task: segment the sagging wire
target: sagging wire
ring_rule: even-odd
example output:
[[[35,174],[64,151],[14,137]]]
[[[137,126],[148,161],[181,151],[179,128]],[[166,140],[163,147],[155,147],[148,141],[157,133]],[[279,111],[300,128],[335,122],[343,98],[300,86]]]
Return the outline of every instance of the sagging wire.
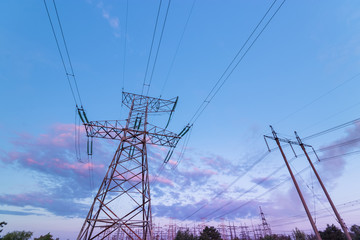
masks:
[[[315,225],[317,221],[316,206],[315,196],[316,197],[314,186],[314,182],[313,175],[314,174],[311,170],[310,172],[311,186],[311,190],[313,194],[313,205],[314,211],[313,209],[314,215],[313,213],[314,217],[314,219]]]
[[[261,157],[246,169],[242,174],[237,177],[226,187],[221,191],[219,192],[214,196],[212,198],[209,202],[203,205],[191,214],[184,218],[182,221],[184,221],[188,219],[201,210],[210,204],[210,201],[213,201],[224,193],[239,180],[244,176],[256,165],[265,159],[270,153],[271,152],[267,151],[265,153],[261,155]],[[205,218],[210,215],[211,215],[226,206],[230,205],[232,202],[225,204],[224,206],[219,209],[216,210],[205,217]],[[254,188],[251,188],[243,194],[240,196],[242,196],[253,189]],[[266,179],[259,183],[256,184],[259,184],[266,180]]]
[[[189,123],[194,124],[200,116],[220,90],[232,74],[237,67],[242,61],[252,47],[276,15],[284,4],[286,0],[282,1],[273,14],[272,14],[264,25],[255,36],[254,35],[267,16],[277,1],[278,0],[274,0],[273,2],[251,33],[240,49],[236,54],[230,63],[222,74],[206,97],[197,109],[194,114],[191,118]],[[254,38],[246,49],[244,50],[250,39],[254,36]]]
[[[325,206],[323,202],[315,193],[301,175],[296,169],[292,163],[289,163],[296,174],[297,177],[298,175],[300,179],[312,193],[314,197],[314,201],[315,203],[315,198],[321,203],[325,210],[326,209],[334,218],[336,222],[337,220],[335,214],[331,212],[329,208]],[[320,161],[316,161],[317,164]],[[311,170],[310,173],[312,173]]]
[[[148,87],[146,95],[150,94],[149,93],[150,87],[152,82],[153,76],[157,61],[159,52],[163,37],[164,30],[166,25],[168,14],[170,8],[171,2],[171,0],[168,0],[168,3],[166,11],[165,17],[162,28],[159,41],[157,48],[157,49],[153,65],[152,71],[150,77],[149,84],[148,82]]]
[[[173,57],[168,71],[163,85],[160,94],[160,99],[164,91],[166,86],[169,79],[170,74],[172,70],[177,56],[184,36],[191,16],[196,2],[196,0],[193,0],[193,2],[188,15],[186,22],[184,27],[179,41],[177,45],[175,53]]]
[[[82,159],[81,152],[80,126],[81,122],[84,124],[88,124],[89,122],[84,109],[81,97],[73,67],[69,52],[60,18],[58,10],[56,4],[55,0],[52,0],[58,26],[62,40],[62,47],[61,48],[50,13],[46,0],[43,0],[44,4],[51,27],[52,31],[57,47],[65,73],[67,81],[69,85],[74,102],[76,106],[75,115],[74,134],[75,132],[75,152],[76,158],[78,162],[85,163]],[[88,165],[90,184],[90,188],[93,189],[94,185],[93,175],[93,171],[92,154],[93,140],[91,136],[91,139],[88,138],[87,147],[88,159],[87,163]],[[62,48],[65,50],[65,53],[63,54]],[[63,56],[66,55],[66,60]]]
[[[56,5],[55,0],[53,0],[53,3],[61,35],[63,42],[63,47],[65,51],[67,58],[67,64],[66,62],[63,55],[57,35],[55,29],[50,13],[49,9],[47,5],[46,0],[42,1],[44,2],[45,7],[51,27],[53,35],[54,36],[57,47],[66,76],[72,95],[75,105],[79,105],[78,100],[82,109],[82,105],[83,106],[80,94],[77,83],[76,76],[75,76],[71,60],[67,45],[64,34],[60,18],[57,9]],[[71,77],[77,94],[75,94],[75,92],[70,79]],[[70,71],[67,71],[69,67]]]
[[[126,54],[127,42],[127,38],[128,20],[128,16],[129,2],[130,1],[126,0],[126,6],[125,23],[125,32],[124,37],[123,54],[122,75],[122,93],[124,92],[125,88],[125,79],[126,61]],[[122,116],[122,112],[124,107],[123,101],[121,101],[120,116]]]
[[[177,141],[175,145],[176,146],[170,147],[170,148],[165,157],[164,160],[159,168],[157,172],[158,172],[154,179],[149,182],[151,183],[156,182],[167,164],[170,160],[178,143]],[[184,150],[183,149],[186,149],[186,147],[190,138],[192,127],[192,125],[188,125],[184,127],[184,129],[177,135],[181,138],[178,139],[180,139],[186,135],[185,140],[183,146],[182,145],[182,150],[179,156],[178,163],[177,161],[176,167],[179,163],[179,159],[181,161],[180,157],[184,155]],[[173,170],[177,167],[170,168]],[[190,131],[190,132],[187,136],[186,134]]]
[[[189,133],[190,134],[186,135],[183,145],[176,163],[172,168],[172,170],[175,170],[181,162],[184,157],[185,153],[185,152],[187,149],[188,144],[191,137],[192,132],[193,128],[191,128]]]

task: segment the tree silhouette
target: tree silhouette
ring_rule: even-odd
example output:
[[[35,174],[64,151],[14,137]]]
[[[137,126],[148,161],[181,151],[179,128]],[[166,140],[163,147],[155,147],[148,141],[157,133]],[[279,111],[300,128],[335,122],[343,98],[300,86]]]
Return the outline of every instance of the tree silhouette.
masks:
[[[221,236],[217,229],[215,229],[212,225],[210,228],[206,226],[200,234],[199,240],[221,240]]]
[[[181,231],[179,230],[176,235],[175,240],[197,240],[198,238],[191,233],[190,233],[189,229],[184,230],[186,231]]]
[[[340,240],[345,240],[345,236],[339,228],[338,228],[333,224],[330,226],[328,223],[327,226],[325,230],[323,231],[319,231],[320,235],[323,240],[335,240],[333,239]]]
[[[42,235],[38,238],[34,238],[34,240],[54,240],[53,236],[49,233],[43,236]],[[59,238],[54,239],[57,240],[59,240]]]
[[[2,239],[3,240],[26,240],[30,239],[33,233],[28,231],[29,232],[23,231],[12,231],[14,232],[10,232],[5,235]]]
[[[295,228],[295,231],[294,229],[292,235],[295,240],[306,240],[306,234],[302,231],[297,228]]]
[[[352,225],[350,229],[351,231],[351,233],[353,240],[360,240],[360,226],[356,225]]]

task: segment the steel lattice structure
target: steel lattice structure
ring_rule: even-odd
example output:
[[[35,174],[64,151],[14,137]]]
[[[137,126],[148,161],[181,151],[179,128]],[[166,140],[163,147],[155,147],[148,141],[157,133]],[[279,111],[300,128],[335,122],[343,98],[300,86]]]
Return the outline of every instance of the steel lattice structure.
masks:
[[[120,142],[97,194],[95,197],[85,221],[78,236],[77,240],[102,239],[117,239],[125,237],[128,239],[152,239],[152,226],[151,203],[149,174],[147,154],[147,145],[149,144],[169,147],[173,149],[183,135],[174,133],[162,128],[148,124],[148,118],[151,113],[173,113],[178,98],[167,100],[129,93],[123,92],[123,104],[129,108],[128,118],[124,121],[93,121],[84,123],[88,137],[104,138],[116,140],[120,140]]]

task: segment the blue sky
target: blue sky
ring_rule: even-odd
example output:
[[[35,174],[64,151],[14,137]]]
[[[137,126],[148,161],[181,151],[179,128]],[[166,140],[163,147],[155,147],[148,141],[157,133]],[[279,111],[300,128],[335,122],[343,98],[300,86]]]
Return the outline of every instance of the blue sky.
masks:
[[[261,205],[275,231],[288,231],[297,226],[305,230],[310,230],[298,198],[285,168],[277,169],[284,165],[279,152],[272,152],[262,161],[250,168],[267,151],[262,135],[271,133],[268,125],[272,124],[281,137],[294,138],[293,131],[297,130],[302,138],[357,118],[360,102],[358,98],[360,53],[359,42],[360,10],[358,1],[287,1],[194,125],[185,156],[177,168],[172,170],[172,162],[177,160],[178,152],[152,187],[154,220],[166,224],[171,217],[180,224],[203,221],[205,216],[214,211],[206,220],[216,225],[216,217],[223,215],[226,220],[247,223],[252,219],[259,220],[257,207]],[[89,207],[89,202],[115,149],[113,144],[99,140],[95,142],[93,162],[95,186],[89,184],[88,165],[76,161],[74,146],[74,129],[75,107],[42,1],[5,1],[0,2],[0,101],[3,114],[0,120],[1,139],[0,150],[1,183],[0,192],[0,219],[8,222],[4,232],[23,229],[33,231],[38,235],[51,232],[60,237],[73,239],[78,232]],[[141,92],[156,14],[158,1],[129,1],[127,31],[125,35],[125,1],[78,0],[74,1],[56,1],[85,110],[91,120],[126,119],[126,109],[121,108],[121,91],[124,83],[125,91],[137,93]],[[185,126],[270,5],[271,1],[196,1],[173,65],[171,65],[193,1],[172,1],[149,94],[166,98],[179,97],[179,102],[169,129],[178,132]],[[358,200],[360,193],[354,186],[360,165],[356,154],[342,155],[358,150],[359,142],[319,153],[319,157],[326,159],[316,165],[347,225],[359,224]],[[311,208],[316,210],[318,216],[325,215],[324,197],[309,171],[305,170],[298,179]],[[307,141],[317,149],[355,139],[359,132],[359,126],[355,124]],[[150,154],[151,170],[154,176],[167,150],[153,147]],[[298,172],[306,167],[306,159],[298,158],[291,163]],[[321,230],[328,223],[336,223],[333,217],[318,218],[318,226]],[[284,219],[293,219],[297,223],[281,226]],[[85,132],[81,129],[83,149],[85,142]],[[270,189],[283,181],[282,185],[265,194]],[[183,221],[199,208],[203,209]],[[225,187],[226,192],[215,198]],[[287,152],[290,159],[294,156]]]

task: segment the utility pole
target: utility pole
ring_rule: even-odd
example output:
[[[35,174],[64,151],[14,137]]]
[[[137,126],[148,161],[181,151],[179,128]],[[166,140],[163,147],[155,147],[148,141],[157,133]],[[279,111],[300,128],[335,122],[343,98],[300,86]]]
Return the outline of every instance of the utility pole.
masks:
[[[169,160],[172,152],[181,138],[189,130],[190,126],[185,127],[180,134],[176,134],[165,129],[148,123],[149,118],[152,114],[169,113],[170,117],[175,108],[177,102],[177,98],[167,100],[130,93],[122,92],[122,103],[129,109],[128,118],[124,121],[115,120],[111,121],[88,121],[84,112],[79,110],[79,114],[84,124],[88,138],[102,138],[120,141],[116,151],[98,191],[94,199],[77,239],[79,240],[102,239],[111,239],[116,236],[117,230],[124,234],[124,238],[135,240],[153,240],[149,170],[148,166],[147,149],[147,145],[155,145],[169,147],[170,151],[166,157],[165,162]]]
[[[314,221],[309,210],[304,198],[300,189],[286,157],[281,146],[280,141],[288,143],[291,147],[293,151],[292,144],[299,144],[296,142],[294,142],[287,139],[282,139],[278,138],[278,137],[272,126],[270,126],[273,136],[265,136],[264,134],[264,138],[267,145],[266,138],[268,138],[274,140],[277,144],[290,174],[296,189],[298,193],[305,210],[308,217],[311,225],[318,240],[322,240]],[[270,152],[270,148],[268,148],[269,150]]]
[[[313,164],[306,150],[305,146],[310,146],[304,144],[298,135],[296,131],[294,132],[296,137],[296,138],[298,141],[298,143],[302,149],[307,159],[321,186],[335,214],[344,232],[346,237],[348,240],[352,240],[352,239],[344,222],[337,210],[327,190]],[[315,150],[314,152],[317,157]],[[320,162],[319,158],[318,159]]]

